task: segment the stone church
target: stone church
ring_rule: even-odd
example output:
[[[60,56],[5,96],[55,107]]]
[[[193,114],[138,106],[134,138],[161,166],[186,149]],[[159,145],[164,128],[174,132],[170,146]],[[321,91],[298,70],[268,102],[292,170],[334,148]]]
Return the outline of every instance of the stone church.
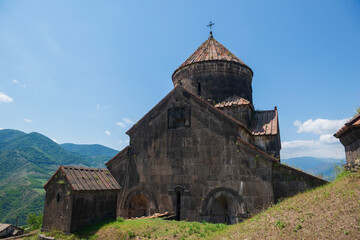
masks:
[[[178,220],[217,222],[232,224],[240,221],[248,216],[261,210],[283,198],[325,183],[326,181],[280,163],[280,151],[281,147],[278,114],[277,108],[266,111],[258,111],[253,108],[252,85],[253,72],[250,68],[215,39],[210,32],[209,38],[182,64],[173,72],[172,79],[175,88],[133,126],[127,132],[130,138],[130,144],[105,164],[122,188],[118,198],[117,214],[126,218],[137,217],[165,211],[174,212]]]
[[[181,220],[234,224],[284,198],[326,183],[326,181],[286,165],[281,164],[280,159],[281,142],[277,107],[267,111],[254,110],[252,94],[252,84],[253,72],[250,68],[215,39],[210,32],[209,38],[182,64],[173,72],[172,79],[175,88],[126,132],[130,138],[130,144],[105,164],[118,185],[117,199],[113,209],[117,216],[128,218],[145,216],[165,212],[174,212],[174,219]],[[50,196],[56,196],[56,186],[52,188],[52,180],[50,179],[47,188],[52,189],[53,195],[46,193],[45,213],[49,207],[55,208],[62,200],[56,201]],[[89,190],[88,198],[81,197],[82,201],[94,199],[100,200],[95,187]],[[86,178],[73,178],[68,181],[70,185],[86,185]],[[85,207],[83,207],[84,215],[78,211],[77,216],[83,216],[87,219],[77,219],[77,222],[89,223]],[[101,212],[94,203],[87,203],[91,212]],[[108,191],[112,195],[113,188],[104,188],[101,192]],[[87,170],[76,169],[78,175]],[[54,226],[43,226],[44,230]],[[48,216],[44,214],[44,223]],[[85,183],[75,183],[82,180]]]

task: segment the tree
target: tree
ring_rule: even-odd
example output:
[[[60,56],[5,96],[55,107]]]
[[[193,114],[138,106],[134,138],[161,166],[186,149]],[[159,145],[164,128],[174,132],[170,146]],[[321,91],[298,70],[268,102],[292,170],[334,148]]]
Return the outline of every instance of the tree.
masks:
[[[30,230],[39,229],[41,228],[43,221],[43,214],[41,213],[38,214],[40,215],[35,214],[31,214],[31,213],[27,216],[27,220],[28,228],[29,226]]]

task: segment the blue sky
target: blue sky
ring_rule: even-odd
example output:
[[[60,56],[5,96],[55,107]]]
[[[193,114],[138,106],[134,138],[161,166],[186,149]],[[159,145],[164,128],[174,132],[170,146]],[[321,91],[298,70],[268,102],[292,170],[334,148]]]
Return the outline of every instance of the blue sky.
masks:
[[[61,143],[70,142],[82,144],[97,143],[120,150],[127,145],[128,136],[124,133],[173,88],[171,77],[173,71],[207,39],[209,34],[207,25],[210,20],[215,22],[214,37],[254,70],[253,87],[254,108],[261,110],[273,109],[277,105],[279,114],[283,158],[306,156],[344,158],[344,148],[332,135],[345,121],[353,116],[360,103],[360,2],[355,0],[339,1],[324,0],[300,1],[167,1],[25,1],[9,0],[0,2],[0,128],[10,128],[28,132],[39,132]]]

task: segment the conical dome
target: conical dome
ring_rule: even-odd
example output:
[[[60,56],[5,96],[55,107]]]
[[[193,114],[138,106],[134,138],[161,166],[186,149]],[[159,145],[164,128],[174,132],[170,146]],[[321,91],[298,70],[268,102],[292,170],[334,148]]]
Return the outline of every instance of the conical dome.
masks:
[[[224,61],[235,62],[243,65],[246,66],[242,61],[233,54],[225,47],[210,35],[210,36],[192,55],[184,62],[183,62],[177,70],[187,65],[200,62],[216,60],[220,60]]]
[[[252,103],[252,79],[253,73],[251,69],[221,44],[210,35],[210,36],[187,60],[176,69],[172,76],[174,86],[181,85],[189,91],[200,96],[206,100],[220,102],[232,96],[238,96],[246,99]]]

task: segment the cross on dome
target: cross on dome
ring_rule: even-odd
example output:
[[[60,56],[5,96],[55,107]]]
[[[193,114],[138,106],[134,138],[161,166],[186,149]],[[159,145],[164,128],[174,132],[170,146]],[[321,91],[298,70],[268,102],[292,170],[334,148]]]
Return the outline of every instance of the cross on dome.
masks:
[[[210,36],[212,36],[212,28],[215,24],[215,22],[214,24],[211,20],[207,26],[208,28],[209,26],[210,32]]]

